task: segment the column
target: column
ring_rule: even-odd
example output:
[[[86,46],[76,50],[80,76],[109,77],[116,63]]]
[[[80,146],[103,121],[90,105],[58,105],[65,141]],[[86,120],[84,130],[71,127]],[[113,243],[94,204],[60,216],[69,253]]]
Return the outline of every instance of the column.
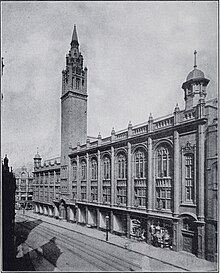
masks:
[[[127,169],[127,173],[128,171],[127,176],[127,207],[130,208],[131,208],[132,200],[132,196],[133,192],[132,189],[132,185],[131,168],[131,144],[132,143],[128,142],[128,147],[127,164],[128,164]],[[130,215],[129,217],[129,222],[130,220]],[[129,229],[129,233],[130,235],[130,231]]]
[[[42,200],[45,201],[45,171],[43,174],[43,196]]]
[[[114,154],[114,148],[112,145],[111,150],[111,206],[114,206],[116,202],[115,201],[115,173],[114,166],[115,168],[114,161],[115,161]]]
[[[91,189],[90,184],[90,175],[89,166],[90,168],[89,159],[89,155],[90,154],[86,153],[86,162],[87,170],[86,181],[87,179],[86,188],[86,196],[87,202],[89,202],[91,198],[90,197],[90,187]]]
[[[152,138],[150,137],[148,137],[148,182],[147,180],[148,186],[147,190],[148,196],[148,206],[147,208],[148,212],[151,212],[153,207],[153,181],[152,164]]]
[[[100,215],[99,208],[96,209],[97,215],[97,229],[101,228],[100,227]]]
[[[112,234],[113,230],[113,212],[111,209],[110,214],[110,231]]]
[[[174,187],[174,205],[173,216],[176,217],[179,215],[179,211],[180,197],[179,199],[180,191],[180,179],[179,175],[180,167],[180,152],[179,137],[179,133],[176,131],[174,131],[174,165],[174,179],[173,183]]]
[[[85,218],[85,222],[87,226],[88,224],[88,206],[86,205],[85,211],[86,209]]]
[[[54,184],[53,182],[54,190],[54,194],[53,195],[55,200],[56,196],[56,190],[55,189],[57,188],[55,188],[57,176],[56,178],[56,171],[54,171]]]
[[[101,177],[101,157],[99,149],[98,151],[98,203],[100,204],[102,200],[102,192]]]
[[[197,175],[197,179],[198,199],[198,220],[200,221],[204,221],[204,177],[204,172],[205,156],[205,152],[204,147],[205,143],[204,134],[204,125],[199,125],[198,128],[197,144],[198,150],[197,148],[198,156]]]
[[[128,211],[126,214],[126,223],[127,221],[126,226],[126,237],[130,238],[130,231],[131,227],[130,214]]]

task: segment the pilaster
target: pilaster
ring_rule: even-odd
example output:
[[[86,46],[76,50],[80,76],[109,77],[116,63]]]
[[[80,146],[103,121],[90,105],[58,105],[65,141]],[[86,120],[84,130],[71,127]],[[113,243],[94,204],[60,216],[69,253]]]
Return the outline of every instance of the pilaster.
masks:
[[[112,145],[111,150],[111,206],[114,206],[115,204],[115,177],[114,172],[115,174],[114,167],[115,167],[114,164],[114,148]]]
[[[89,173],[90,175],[89,168],[89,155],[90,154],[86,153],[86,164],[87,170],[86,181],[87,179],[86,183],[87,181],[86,186],[86,198],[89,203],[90,199],[90,177]]]
[[[102,199],[101,190],[101,159],[100,150],[98,150],[98,203],[100,204]]]
[[[179,175],[180,167],[180,150],[179,137],[179,133],[176,131],[174,131],[174,184],[173,182],[174,188],[174,196],[173,194],[174,201],[173,216],[176,217],[179,215],[180,194],[180,173]]]
[[[196,222],[197,226],[197,231],[198,235],[197,240],[198,245],[197,246],[197,255],[198,257],[203,259],[204,257],[205,259],[205,225],[204,227],[205,223],[203,222],[198,221]]]
[[[148,187],[147,191],[148,193],[148,212],[151,212],[153,207],[153,189],[152,191],[153,184],[153,180],[152,163],[153,165],[152,158],[152,138],[150,137],[148,137],[148,181],[147,179]]]
[[[179,223],[178,219],[174,219],[176,220],[173,220],[173,240],[172,244],[174,252],[175,251],[180,251],[180,230]]]
[[[81,198],[81,188],[80,173],[80,168],[79,157],[77,154],[77,199],[80,200]]]
[[[205,195],[204,186],[204,174],[205,154],[205,146],[204,125],[198,125],[197,143],[198,143],[197,147],[198,147],[197,151],[198,153],[197,178],[198,199],[198,220],[200,221],[204,221],[204,193]]]
[[[127,156],[128,156],[127,160],[128,164],[127,169],[127,207],[130,208],[131,208],[132,198],[132,187],[131,170],[131,144],[132,143],[128,142],[128,152]]]

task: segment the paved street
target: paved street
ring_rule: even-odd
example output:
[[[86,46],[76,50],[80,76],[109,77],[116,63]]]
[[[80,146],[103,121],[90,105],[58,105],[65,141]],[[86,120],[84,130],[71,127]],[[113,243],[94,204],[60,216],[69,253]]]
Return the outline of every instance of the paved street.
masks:
[[[105,233],[101,231],[62,221],[36,214],[30,211],[26,211],[24,216],[19,210],[16,216],[17,254],[17,266],[19,271],[109,271],[168,271],[182,272],[185,271],[215,271],[216,264],[199,259],[194,256],[187,253],[177,253],[168,249],[162,249],[147,245],[146,243],[129,240],[115,235],[109,234],[109,242],[105,242]]]

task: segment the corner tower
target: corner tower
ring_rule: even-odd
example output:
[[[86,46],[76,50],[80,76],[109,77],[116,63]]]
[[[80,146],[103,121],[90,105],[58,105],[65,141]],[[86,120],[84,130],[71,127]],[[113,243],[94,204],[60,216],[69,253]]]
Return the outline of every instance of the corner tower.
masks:
[[[66,69],[62,71],[62,85],[61,108],[61,192],[68,192],[67,186],[68,162],[69,146],[77,146],[77,142],[84,143],[86,142],[87,132],[87,68],[83,66],[83,57],[79,50],[79,45],[76,28],[76,24],[74,26],[71,43],[70,42],[71,47],[68,54],[66,56]]]

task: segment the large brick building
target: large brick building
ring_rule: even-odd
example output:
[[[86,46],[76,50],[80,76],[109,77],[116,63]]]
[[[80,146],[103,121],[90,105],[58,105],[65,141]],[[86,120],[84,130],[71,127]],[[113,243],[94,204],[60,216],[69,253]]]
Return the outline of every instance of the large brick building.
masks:
[[[217,257],[217,128],[217,99],[206,101],[207,89],[209,81],[197,67],[195,54],[194,68],[188,75],[182,86],[185,103],[185,108],[181,110],[177,105],[167,116],[154,118],[151,113],[147,122],[133,126],[130,121],[126,129],[116,132],[112,129],[110,137],[102,138],[100,133],[96,139],[87,137],[87,68],[83,66],[83,57],[79,50],[79,45],[75,25],[74,27],[70,50],[66,58],[66,68],[62,73],[61,120],[61,158],[48,160],[41,164],[41,158],[38,153],[34,159],[34,192],[35,212],[105,230],[109,218],[109,226],[110,232],[136,238],[158,246],[168,246],[176,251],[184,250],[193,253],[199,257],[214,261]]]

